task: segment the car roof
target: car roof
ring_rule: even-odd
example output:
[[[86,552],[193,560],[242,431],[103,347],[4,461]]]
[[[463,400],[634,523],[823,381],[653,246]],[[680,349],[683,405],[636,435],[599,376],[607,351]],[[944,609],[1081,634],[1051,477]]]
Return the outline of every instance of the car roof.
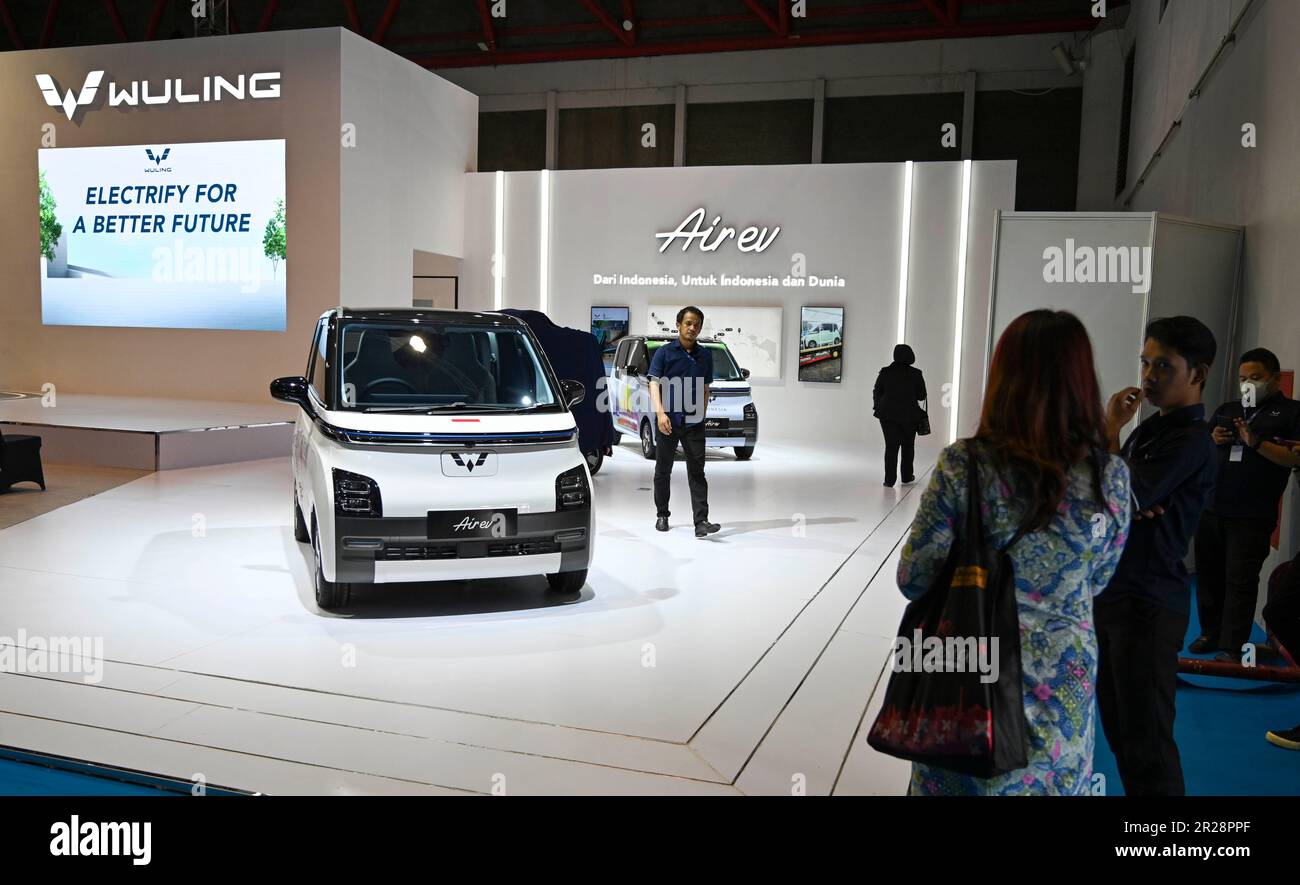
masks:
[[[326,311],[321,317],[332,315],[349,322],[426,322],[431,324],[448,323],[493,326],[527,326],[524,322],[516,317],[495,312],[439,309],[397,308],[366,308],[360,309],[343,306]]]
[[[650,335],[633,335],[624,337],[637,338],[641,338],[650,341],[664,342],[678,340],[679,336],[673,335],[652,334]],[[697,343],[716,343],[723,344],[725,343],[713,337],[702,337],[697,339]]]

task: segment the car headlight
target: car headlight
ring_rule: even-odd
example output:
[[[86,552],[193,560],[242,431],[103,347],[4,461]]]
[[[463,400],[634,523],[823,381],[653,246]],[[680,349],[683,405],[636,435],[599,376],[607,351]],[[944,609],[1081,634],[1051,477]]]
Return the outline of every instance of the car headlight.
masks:
[[[757,416],[756,407],[752,402],[744,406],[743,413],[743,418],[746,420],[756,420]]]
[[[368,477],[335,468],[333,472],[333,477],[335,496],[335,511],[338,515],[354,517],[382,517],[382,503],[378,484]]]
[[[587,508],[590,504],[590,490],[585,469],[579,466],[559,475],[556,480],[556,507],[557,511]]]

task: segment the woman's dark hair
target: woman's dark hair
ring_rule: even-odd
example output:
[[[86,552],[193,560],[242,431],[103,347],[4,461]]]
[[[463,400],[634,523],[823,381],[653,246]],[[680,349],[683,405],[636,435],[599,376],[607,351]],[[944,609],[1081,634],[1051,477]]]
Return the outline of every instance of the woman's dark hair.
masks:
[[[687,313],[694,313],[699,317],[701,325],[703,323],[704,317],[702,310],[694,306],[688,306],[679,310],[676,317],[676,322],[679,327]]]
[[[1086,457],[1092,466],[1094,491],[1099,502],[1104,502],[1102,479],[1106,456],[1103,410],[1090,339],[1081,321],[1067,311],[1035,310],[1016,318],[999,338],[992,361],[976,439],[985,444],[996,465],[1026,478],[1029,488],[1016,491],[1031,503],[1025,518],[1025,530],[1044,529],[1055,515],[1067,491],[1069,467]]]
[[[1175,316],[1157,319],[1149,323],[1145,331],[1145,337],[1154,339],[1164,346],[1174,350],[1185,359],[1191,371],[1203,364],[1207,369],[1213,365],[1217,350],[1217,345],[1213,334],[1209,328],[1198,319],[1188,316]],[[1200,384],[1204,388],[1205,380]]]
[[[1265,348],[1256,348],[1243,353],[1239,361],[1239,366],[1248,362],[1260,362],[1272,376],[1280,373],[1280,362],[1277,356],[1271,351]]]
[[[894,346],[893,355],[893,359],[894,363],[906,365],[914,365],[916,357],[913,350],[908,344],[898,344]]]

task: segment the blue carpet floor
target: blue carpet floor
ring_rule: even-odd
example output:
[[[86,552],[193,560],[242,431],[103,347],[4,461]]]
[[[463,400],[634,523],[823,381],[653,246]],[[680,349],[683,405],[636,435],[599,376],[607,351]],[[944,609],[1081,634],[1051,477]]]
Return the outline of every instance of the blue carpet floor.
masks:
[[[1180,675],[1175,728],[1187,795],[1300,795],[1300,751],[1288,751],[1265,741],[1267,730],[1288,729],[1300,724],[1300,684],[1285,685],[1215,677]],[[1107,743],[1098,716],[1094,771],[1105,774],[1107,795],[1124,794],[1113,754]],[[1190,655],[1185,645],[1201,634],[1194,603],[1191,622],[1182,654],[1187,657],[1213,657],[1209,655]],[[1257,624],[1250,641],[1262,644],[1267,637]]]

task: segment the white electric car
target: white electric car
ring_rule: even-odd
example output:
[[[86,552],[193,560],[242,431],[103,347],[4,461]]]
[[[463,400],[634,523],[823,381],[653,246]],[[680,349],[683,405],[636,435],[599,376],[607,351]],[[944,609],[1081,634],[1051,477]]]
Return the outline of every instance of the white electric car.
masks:
[[[838,345],[842,342],[840,324],[832,322],[825,322],[821,323],[805,323],[802,333],[802,349],[809,350],[825,346]]]
[[[726,344],[713,338],[700,338],[698,344],[710,348],[715,373],[710,385],[711,396],[705,412],[706,447],[733,448],[737,460],[748,460],[753,454],[758,438],[758,417],[747,370],[739,367]],[[619,340],[609,379],[609,401],[615,427],[621,434],[638,437],[644,458],[654,460],[658,434],[647,375],[654,351],[667,342],[678,339],[676,335],[629,335]]]
[[[355,584],[450,580],[545,574],[552,589],[574,592],[583,586],[593,554],[594,518],[591,481],[569,407],[586,395],[582,384],[558,379],[526,324],[508,315],[462,311],[336,308],[322,315],[315,330],[305,377],[280,378],[270,384],[273,398],[299,405],[292,452],[294,537],[313,546],[316,603],[325,610],[346,606]]]

